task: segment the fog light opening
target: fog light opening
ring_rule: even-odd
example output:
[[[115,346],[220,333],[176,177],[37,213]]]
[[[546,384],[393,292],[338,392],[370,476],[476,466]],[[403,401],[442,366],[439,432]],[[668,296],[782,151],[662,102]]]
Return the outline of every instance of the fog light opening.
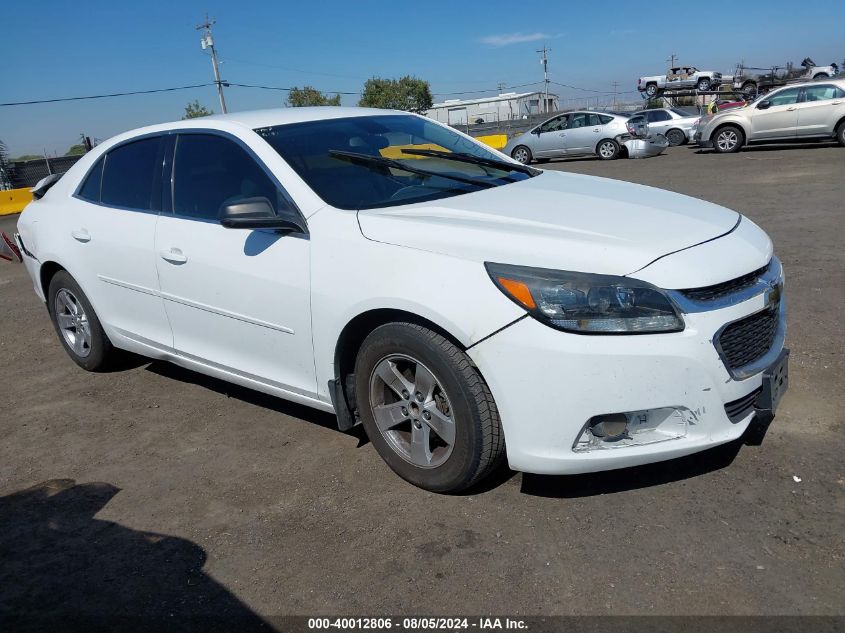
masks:
[[[625,439],[631,439],[628,427],[628,416],[622,413],[611,414],[595,416],[588,421],[588,431],[595,437],[605,442],[614,442]]]

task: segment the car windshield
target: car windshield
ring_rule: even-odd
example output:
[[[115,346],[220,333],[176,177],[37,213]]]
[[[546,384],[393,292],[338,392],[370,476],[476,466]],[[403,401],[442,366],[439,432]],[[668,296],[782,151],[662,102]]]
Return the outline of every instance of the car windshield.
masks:
[[[512,164],[493,152],[453,131],[421,117],[412,115],[378,115],[320,120],[260,128],[256,130],[326,203],[338,208],[352,210],[400,205],[469,193],[530,178],[535,171],[520,164]]]

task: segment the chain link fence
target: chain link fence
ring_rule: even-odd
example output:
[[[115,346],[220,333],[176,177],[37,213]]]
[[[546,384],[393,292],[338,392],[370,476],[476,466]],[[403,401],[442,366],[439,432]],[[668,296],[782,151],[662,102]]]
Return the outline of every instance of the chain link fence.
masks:
[[[67,156],[10,162],[10,172],[7,176],[11,182],[13,188],[30,188],[35,186],[39,180],[51,174],[63,174],[84,155]]]

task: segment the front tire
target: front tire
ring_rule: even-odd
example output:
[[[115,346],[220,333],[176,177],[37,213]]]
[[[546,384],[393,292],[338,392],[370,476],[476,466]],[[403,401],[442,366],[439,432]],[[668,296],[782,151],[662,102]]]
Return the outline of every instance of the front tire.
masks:
[[[596,153],[601,160],[615,160],[619,155],[619,144],[615,141],[611,139],[605,139],[600,141],[596,148]]]
[[[66,352],[75,363],[87,371],[99,371],[105,369],[111,362],[117,353],[104,331],[99,320],[89,300],[76,281],[67,271],[59,270],[50,281],[47,296],[48,311],[59,339]]]
[[[522,145],[518,146],[512,151],[511,156],[516,161],[526,165],[531,163],[532,158],[532,154],[530,149],[525,146]]]
[[[744,143],[744,132],[738,127],[728,125],[717,130],[713,138],[713,147],[717,153],[734,153],[739,151],[742,147]]]
[[[698,91],[709,91],[711,87],[711,80],[707,78],[703,78],[698,81],[697,86]]]
[[[409,323],[389,323],[375,329],[363,342],[355,363],[355,389],[357,406],[365,431],[379,454],[393,471],[410,483],[433,492],[449,493],[461,491],[485,477],[500,464],[504,454],[504,438],[496,406],[489,389],[466,353],[440,334],[423,326]]]
[[[758,92],[758,86],[754,83],[750,82],[743,85],[741,89],[743,95],[748,99],[752,99],[757,96]]]
[[[646,95],[649,97],[653,97],[657,95],[658,91],[656,84],[648,84],[646,87]]]
[[[683,144],[686,140],[686,135],[682,130],[678,129],[670,129],[665,135],[668,141],[670,146],[679,146]]]

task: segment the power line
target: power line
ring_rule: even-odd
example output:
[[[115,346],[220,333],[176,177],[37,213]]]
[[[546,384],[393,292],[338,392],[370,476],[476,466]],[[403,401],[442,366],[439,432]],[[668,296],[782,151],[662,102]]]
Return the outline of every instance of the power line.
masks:
[[[290,91],[296,89],[289,87],[265,86],[263,85],[245,84],[228,82],[224,85],[229,86],[238,87],[259,89],[279,91]],[[360,92],[348,92],[329,90],[324,90],[321,92],[345,95],[360,95]]]
[[[206,87],[216,85],[213,83],[203,83],[192,85],[157,89],[133,91],[103,94],[38,100],[0,103],[0,107],[7,106],[27,105],[62,102],[116,97],[167,92]]]

